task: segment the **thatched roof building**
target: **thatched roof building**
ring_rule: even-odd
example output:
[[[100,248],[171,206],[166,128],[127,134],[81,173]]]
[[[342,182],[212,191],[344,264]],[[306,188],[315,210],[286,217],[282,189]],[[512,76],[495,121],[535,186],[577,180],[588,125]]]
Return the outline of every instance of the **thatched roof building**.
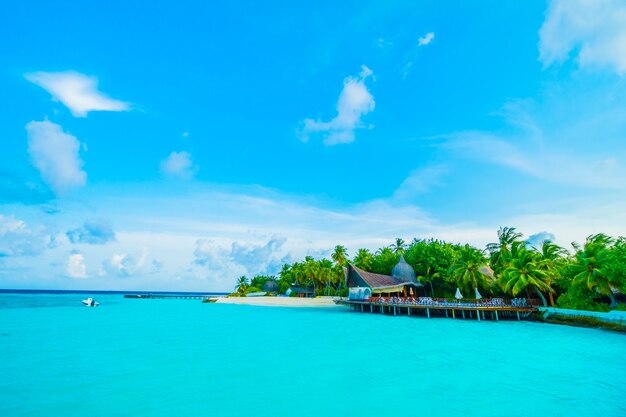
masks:
[[[263,286],[262,291],[270,293],[274,293],[278,292],[279,288],[278,284],[275,280],[271,279],[270,278]]]
[[[288,295],[292,295],[292,294],[299,297],[314,297],[315,295],[313,288],[299,287],[291,287],[287,290],[286,294]]]
[[[348,288],[361,287],[367,287],[371,289],[372,294],[393,293],[407,293],[410,288],[416,288],[424,286],[414,278],[415,274],[413,271],[413,278],[409,277],[396,277],[387,275],[377,274],[365,271],[349,263],[346,272],[347,284]]]

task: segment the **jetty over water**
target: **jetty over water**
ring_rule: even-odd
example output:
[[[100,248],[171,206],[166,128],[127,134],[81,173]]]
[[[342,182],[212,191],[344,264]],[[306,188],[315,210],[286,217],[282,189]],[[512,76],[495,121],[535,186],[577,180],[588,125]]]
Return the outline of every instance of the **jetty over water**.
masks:
[[[125,294],[123,298],[144,299],[194,299],[205,300],[216,297],[216,295],[210,295],[188,294]]]
[[[494,298],[488,301],[480,300],[460,302],[449,301],[444,299],[433,299],[429,297],[411,298],[391,297],[387,298],[379,297],[362,300],[338,300],[337,304],[349,306],[350,310],[371,313],[376,313],[397,316],[403,315],[408,316],[439,317],[482,320],[521,320],[529,318],[534,312],[538,311],[537,300],[518,299],[506,300],[499,298]]]

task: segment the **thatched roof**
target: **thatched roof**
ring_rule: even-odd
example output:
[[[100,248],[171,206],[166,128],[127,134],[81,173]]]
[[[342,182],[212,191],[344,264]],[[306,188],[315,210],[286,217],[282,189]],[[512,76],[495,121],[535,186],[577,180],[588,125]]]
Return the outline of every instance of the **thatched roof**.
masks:
[[[348,287],[370,287],[373,293],[388,292],[398,292],[408,285],[417,287],[421,287],[423,285],[418,282],[414,282],[410,279],[405,278],[373,273],[365,271],[349,263],[346,270]]]
[[[262,290],[266,292],[277,292],[279,289],[279,287],[276,281],[272,279],[270,279],[264,284]]]

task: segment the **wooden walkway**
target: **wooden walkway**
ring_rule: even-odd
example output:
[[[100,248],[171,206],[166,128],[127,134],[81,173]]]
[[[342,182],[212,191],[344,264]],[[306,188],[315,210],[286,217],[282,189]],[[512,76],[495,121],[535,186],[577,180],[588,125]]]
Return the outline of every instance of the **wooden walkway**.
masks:
[[[349,306],[351,310],[363,312],[385,314],[396,316],[402,315],[409,316],[441,317],[483,320],[493,320],[498,321],[502,319],[507,319],[520,320],[528,318],[539,309],[533,306],[493,305],[477,305],[458,303],[409,304],[380,303],[372,301],[363,301],[341,300],[336,303]]]
[[[197,299],[204,300],[217,296],[213,295],[202,295],[168,294],[126,294],[123,298],[144,299]]]

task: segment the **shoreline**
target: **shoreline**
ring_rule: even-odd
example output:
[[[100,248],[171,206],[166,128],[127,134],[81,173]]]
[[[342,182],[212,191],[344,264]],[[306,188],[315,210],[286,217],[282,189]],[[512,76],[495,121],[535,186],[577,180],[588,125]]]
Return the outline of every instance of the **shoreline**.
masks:
[[[334,303],[334,297],[303,298],[297,297],[283,297],[262,296],[258,297],[222,297],[216,298],[214,302],[220,304],[250,305],[255,306],[283,307],[298,308],[308,307],[327,308],[332,308],[341,307]]]

